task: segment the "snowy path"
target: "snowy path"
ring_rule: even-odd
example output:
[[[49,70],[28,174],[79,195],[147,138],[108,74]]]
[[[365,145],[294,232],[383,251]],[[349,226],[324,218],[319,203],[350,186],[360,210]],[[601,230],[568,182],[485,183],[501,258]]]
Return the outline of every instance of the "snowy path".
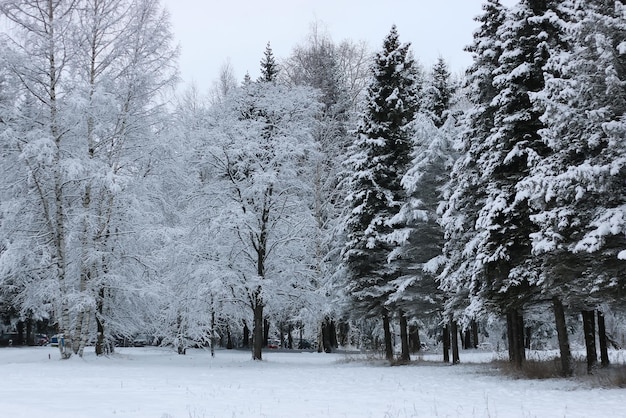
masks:
[[[164,348],[125,348],[112,358],[96,358],[94,354],[61,362],[56,348],[0,348],[0,417],[133,417],[176,418],[231,417],[538,417],[626,417],[626,389],[591,389],[572,380],[560,379],[527,381],[504,378],[485,373],[487,366],[472,364],[449,366],[428,362],[402,367],[391,367],[351,361],[354,357],[337,354],[267,352],[263,362],[253,362],[246,351],[218,351],[214,359],[205,351],[192,351],[186,356],[179,356]]]

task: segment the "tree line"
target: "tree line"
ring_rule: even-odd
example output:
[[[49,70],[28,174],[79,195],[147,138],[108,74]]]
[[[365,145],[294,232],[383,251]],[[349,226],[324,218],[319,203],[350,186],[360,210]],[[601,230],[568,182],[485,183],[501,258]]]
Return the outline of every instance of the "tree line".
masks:
[[[286,59],[276,60],[269,43],[260,62],[261,76],[238,82],[227,62],[208,96],[191,87],[175,96],[177,48],[173,44],[168,18],[158,2],[139,0],[18,0],[2,2],[1,12],[12,28],[1,35],[5,53],[0,64],[2,180],[0,222],[0,307],[21,323],[48,321],[66,338],[61,354],[66,358],[94,342],[98,355],[110,352],[117,337],[147,332],[183,354],[189,346],[251,346],[253,358],[259,360],[272,332],[289,346],[305,337],[316,339],[320,349],[332,350],[339,345],[383,346],[388,360],[407,362],[428,325],[434,327],[444,346],[444,361],[459,362],[458,339],[466,346],[478,344],[478,324],[489,317],[505,317],[510,359],[521,368],[529,335],[524,313],[544,306],[553,310],[564,375],[573,373],[566,315],[583,311],[589,368],[595,367],[595,317],[600,335],[602,365],[608,363],[604,313],[621,312],[626,261],[625,148],[625,8],[621,1],[596,0],[568,1],[523,0],[509,9],[496,0],[486,0],[469,50],[474,62],[463,76],[453,77],[443,57],[426,71],[393,26],[373,56],[363,44],[347,41],[336,43],[317,28]],[[399,322],[400,358],[394,359],[393,334]]]

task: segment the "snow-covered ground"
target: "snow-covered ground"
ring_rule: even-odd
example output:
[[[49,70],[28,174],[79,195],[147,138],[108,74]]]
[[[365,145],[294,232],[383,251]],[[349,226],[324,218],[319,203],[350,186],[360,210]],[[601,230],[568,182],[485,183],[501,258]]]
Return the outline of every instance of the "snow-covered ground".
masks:
[[[380,362],[364,361],[355,355],[333,354],[265,352],[263,362],[253,362],[248,352],[219,350],[213,359],[207,351],[191,350],[185,357],[163,348],[120,348],[115,356],[100,359],[90,352],[84,357],[61,361],[56,347],[0,348],[0,417],[134,417],[170,418],[233,417],[546,417],[626,417],[626,390],[615,388],[603,389],[572,379],[524,380],[504,377],[489,372],[489,365],[468,363],[452,366],[429,361],[420,361],[409,366],[389,367]],[[493,358],[493,353],[476,352],[462,357],[464,361],[484,361]]]

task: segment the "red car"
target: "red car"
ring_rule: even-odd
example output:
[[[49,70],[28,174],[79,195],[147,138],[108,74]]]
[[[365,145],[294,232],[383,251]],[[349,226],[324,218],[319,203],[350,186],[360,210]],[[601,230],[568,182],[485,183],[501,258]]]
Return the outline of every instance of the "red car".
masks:
[[[276,349],[280,348],[280,341],[278,340],[269,340],[267,346],[267,348],[272,349]]]

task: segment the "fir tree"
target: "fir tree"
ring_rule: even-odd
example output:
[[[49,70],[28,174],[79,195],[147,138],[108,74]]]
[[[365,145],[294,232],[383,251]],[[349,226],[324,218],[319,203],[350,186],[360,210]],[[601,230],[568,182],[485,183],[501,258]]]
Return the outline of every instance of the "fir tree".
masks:
[[[480,204],[476,225],[477,235],[473,244],[478,265],[484,272],[484,278],[472,289],[481,304],[486,304],[490,310],[506,313],[511,361],[520,367],[524,359],[524,336],[523,313],[524,306],[535,301],[539,291],[538,282],[540,266],[532,256],[530,235],[538,230],[531,220],[532,211],[526,196],[517,193],[517,186],[529,175],[531,168],[550,152],[538,132],[544,127],[540,118],[543,109],[531,100],[531,96],[544,88],[544,67],[550,55],[559,53],[562,45],[563,32],[559,18],[559,1],[523,0],[513,9],[497,33],[502,42],[502,51],[495,69],[493,83],[497,93],[492,102],[497,106],[493,115],[493,127],[484,144],[486,152],[482,153],[477,160],[477,170],[480,176],[480,187],[486,193]]]
[[[539,230],[532,236],[533,252],[542,259],[543,267],[541,281],[543,292],[548,295],[561,295],[567,305],[582,310],[584,319],[590,314],[593,324],[593,310],[606,303],[621,305],[620,293],[624,291],[626,264],[619,256],[626,246],[626,200],[622,191],[626,174],[626,148],[623,140],[626,130],[623,116],[626,109],[626,67],[623,36],[626,25],[622,3],[590,0],[575,3],[565,2],[571,17],[569,49],[548,61],[546,88],[535,96],[535,101],[546,109],[542,117],[545,126],[540,133],[552,152],[532,169],[531,175],[520,187],[521,192],[529,196],[536,213],[532,218]],[[588,351],[588,366],[590,370],[595,366],[596,358],[594,336],[586,339]]]
[[[472,106],[465,116],[461,144],[462,155],[456,162],[452,170],[450,182],[445,186],[445,197],[446,201],[440,221],[444,229],[445,241],[443,252],[445,260],[443,271],[440,277],[440,287],[448,294],[447,309],[449,315],[476,318],[485,312],[481,302],[475,299],[475,291],[484,280],[483,270],[475,261],[475,244],[479,236],[475,226],[478,214],[477,208],[483,205],[486,197],[478,167],[478,160],[489,151],[486,145],[486,140],[494,125],[494,115],[497,108],[493,101],[498,92],[493,85],[494,71],[498,66],[498,61],[502,51],[502,46],[497,34],[506,19],[506,10],[499,0],[488,0],[483,6],[484,13],[476,19],[480,23],[480,27],[474,34],[474,42],[466,49],[473,54],[473,63],[467,71],[467,85],[468,97]]]
[[[439,128],[444,124],[449,115],[452,102],[452,98],[456,90],[454,84],[451,79],[451,75],[448,69],[448,65],[442,57],[439,57],[432,69],[430,77],[430,84],[425,90],[425,95],[423,107],[424,112],[428,114],[432,119],[436,127]]]
[[[275,82],[277,78],[279,72],[279,68],[276,62],[269,41],[264,52],[264,56],[260,63],[261,69],[261,76],[259,77],[259,81],[264,82]]]
[[[376,54],[372,68],[372,79],[367,91],[367,101],[363,112],[349,163],[353,171],[349,184],[350,190],[349,199],[352,209],[346,220],[347,240],[343,254],[348,276],[347,292],[351,295],[355,311],[362,317],[382,316],[385,330],[386,350],[389,360],[393,355],[388,327],[391,313],[385,303],[392,289],[391,281],[399,275],[399,269],[389,262],[389,257],[400,244],[392,232],[399,226],[393,223],[406,197],[400,181],[407,170],[411,157],[412,145],[411,141],[412,133],[411,125],[418,107],[415,63],[410,53],[408,44],[400,45],[395,25],[382,44],[384,49]]]

